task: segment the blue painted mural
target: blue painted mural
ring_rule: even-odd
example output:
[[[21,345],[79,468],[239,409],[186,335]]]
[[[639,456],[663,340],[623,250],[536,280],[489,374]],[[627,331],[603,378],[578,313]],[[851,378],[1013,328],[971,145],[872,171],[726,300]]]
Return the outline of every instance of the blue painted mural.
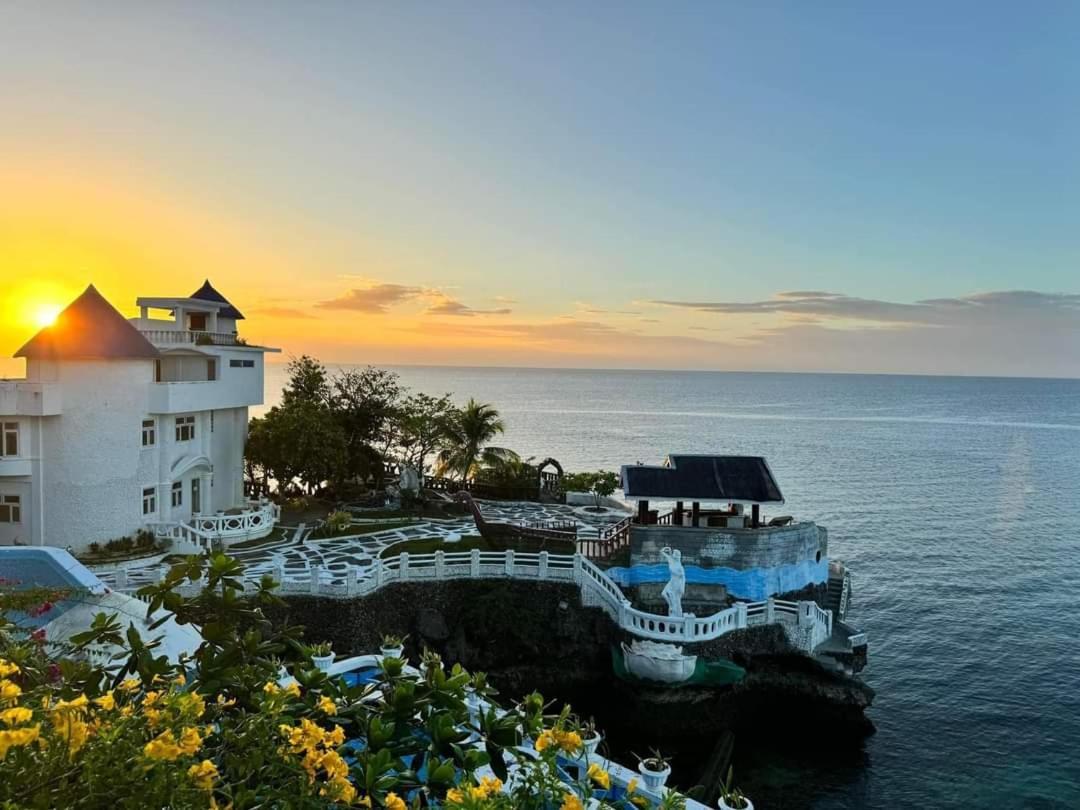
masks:
[[[808,560],[800,563],[773,567],[742,570],[724,567],[703,568],[695,565],[685,565],[687,584],[724,585],[732,596],[753,601],[760,601],[777,594],[798,590],[808,585],[826,583],[828,575],[828,560],[824,557],[818,562]],[[637,564],[630,567],[612,567],[605,572],[620,586],[633,586],[652,583],[666,583],[670,574],[666,563],[649,565]]]

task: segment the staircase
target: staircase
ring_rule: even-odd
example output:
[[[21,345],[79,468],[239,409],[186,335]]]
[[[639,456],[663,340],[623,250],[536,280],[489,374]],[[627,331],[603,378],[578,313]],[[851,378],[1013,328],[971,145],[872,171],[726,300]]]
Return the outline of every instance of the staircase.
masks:
[[[829,572],[826,595],[823,601],[823,609],[832,611],[835,619],[840,621],[844,619],[850,595],[850,574],[842,562],[832,561],[829,565]]]

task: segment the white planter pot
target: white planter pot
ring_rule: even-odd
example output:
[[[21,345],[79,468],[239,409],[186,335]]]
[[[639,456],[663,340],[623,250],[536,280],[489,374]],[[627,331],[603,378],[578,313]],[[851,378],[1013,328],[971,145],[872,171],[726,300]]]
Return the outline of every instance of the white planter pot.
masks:
[[[599,733],[594,732],[591,736],[584,738],[583,742],[585,751],[587,755],[594,755],[597,751],[602,738]]]
[[[646,767],[644,762],[639,763],[638,769],[642,776],[642,780],[648,790],[656,792],[663,788],[666,783],[671,771],[670,766],[666,766],[664,770],[658,771],[651,770]]]
[[[332,653],[324,656],[320,656],[312,655],[312,661],[318,670],[328,671],[335,660],[335,655]]]
[[[721,797],[718,802],[718,807],[721,810],[753,810],[753,804],[748,798],[744,797],[745,806],[742,808],[735,808],[731,805],[730,805]]]
[[[384,658],[401,658],[403,653],[403,646],[401,645],[394,647],[381,647],[380,651]]]

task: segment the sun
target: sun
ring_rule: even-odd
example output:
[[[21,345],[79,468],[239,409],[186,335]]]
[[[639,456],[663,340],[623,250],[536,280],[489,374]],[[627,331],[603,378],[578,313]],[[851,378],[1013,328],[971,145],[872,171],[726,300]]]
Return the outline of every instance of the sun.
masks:
[[[30,314],[30,318],[37,327],[42,328],[50,326],[55,322],[62,309],[61,305],[53,304],[39,304],[32,307]]]

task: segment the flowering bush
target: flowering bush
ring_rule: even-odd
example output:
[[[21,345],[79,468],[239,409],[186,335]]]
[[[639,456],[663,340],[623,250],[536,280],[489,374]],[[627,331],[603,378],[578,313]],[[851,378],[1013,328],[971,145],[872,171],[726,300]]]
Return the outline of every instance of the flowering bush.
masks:
[[[372,683],[351,685],[314,668],[296,627],[272,627],[261,609],[277,599],[267,578],[253,594],[242,593],[238,563],[222,554],[206,560],[191,559],[173,568],[163,582],[141,590],[152,611],[161,608],[181,624],[196,623],[204,640],[192,658],[175,665],[156,653],[156,643],[102,615],[81,635],[74,637],[65,658],[50,662],[43,644],[13,617],[25,614],[26,592],[0,590],[0,807],[326,808],[336,806],[404,808],[441,807],[464,810],[524,808],[579,810],[594,799],[599,807],[646,808],[651,802],[633,788],[614,798],[609,774],[596,762],[581,760],[582,738],[567,709],[552,717],[537,693],[504,712],[477,699],[494,694],[482,675],[471,676],[457,665],[448,671],[434,654],[425,656],[422,675],[409,670],[401,659],[382,658],[379,675]],[[108,666],[92,666],[78,659],[83,648],[105,642],[123,649]],[[207,585],[197,597],[183,598],[175,588],[205,576]],[[285,659],[294,678],[280,682],[277,659]],[[677,808],[683,800],[670,793],[660,806]]]

